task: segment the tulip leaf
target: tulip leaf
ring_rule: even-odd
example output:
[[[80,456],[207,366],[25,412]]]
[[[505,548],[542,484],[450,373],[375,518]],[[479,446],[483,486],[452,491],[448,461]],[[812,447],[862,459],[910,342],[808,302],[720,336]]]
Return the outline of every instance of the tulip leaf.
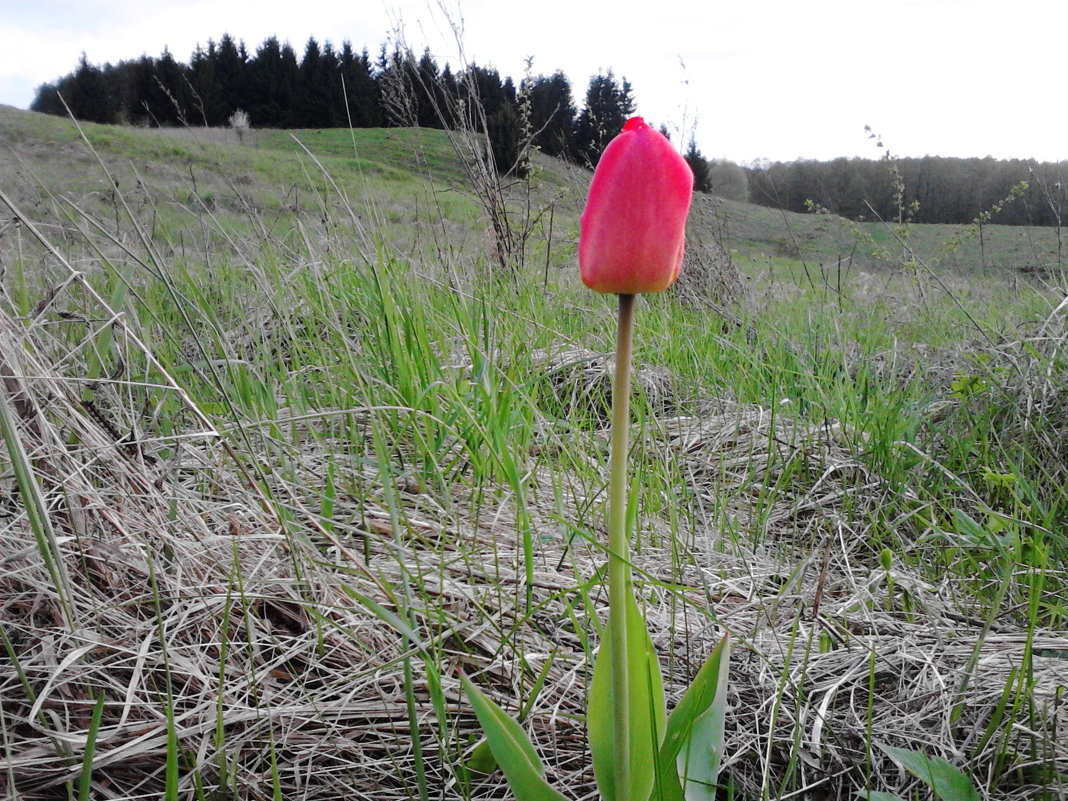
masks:
[[[476,744],[470,753],[464,766],[471,771],[480,774],[487,775],[492,773],[497,770],[498,764],[493,754],[492,749],[488,740],[484,738]]]
[[[980,796],[973,783],[961,770],[944,759],[928,756],[920,752],[894,747],[879,743],[879,747],[894,760],[899,763],[910,773],[928,785],[935,794],[944,801],[980,801]]]
[[[615,754],[614,738],[612,645],[610,636],[603,639],[595,663],[589,694],[587,725],[595,778],[604,801],[616,801],[614,765],[620,759],[629,758],[631,798],[644,799],[649,797],[654,784],[656,759],[665,728],[665,705],[659,661],[641,613],[634,598],[629,596],[626,610],[626,624],[628,660],[630,755]]]
[[[719,768],[723,756],[727,683],[729,660],[729,634],[725,636],[711,653],[668,719],[666,731],[658,762],[659,792],[653,801],[714,801]]]
[[[532,744],[523,729],[465,676],[461,676],[461,681],[475,713],[485,733],[493,756],[508,781],[517,801],[567,801],[566,797],[552,788],[544,778],[545,770]]]
[[[905,801],[895,794],[879,791],[859,790],[854,793],[856,797],[865,801]]]

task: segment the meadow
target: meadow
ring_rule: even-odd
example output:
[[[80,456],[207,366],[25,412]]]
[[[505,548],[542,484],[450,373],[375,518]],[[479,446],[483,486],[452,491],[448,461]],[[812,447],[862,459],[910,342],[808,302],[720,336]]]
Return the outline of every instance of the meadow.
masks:
[[[530,181],[486,183],[463,139],[427,129],[296,131],[171,131],[84,125],[0,106],[0,427],[0,789],[10,799],[482,799],[510,797],[500,773],[484,771],[479,728],[459,684],[462,672],[524,723],[556,787],[574,799],[595,797],[584,726],[585,690],[605,617],[605,495],[614,303],[581,287],[576,264],[577,222],[591,173],[535,153]],[[688,259],[678,288],[638,299],[629,514],[636,585],[663,668],[670,707],[724,631],[734,638],[720,799],[947,798],[890,755],[901,747],[957,766],[981,799],[1064,799],[1068,782],[1068,397],[1067,266],[1059,229],[857,223],[818,213],[799,215],[699,195],[690,219]]]

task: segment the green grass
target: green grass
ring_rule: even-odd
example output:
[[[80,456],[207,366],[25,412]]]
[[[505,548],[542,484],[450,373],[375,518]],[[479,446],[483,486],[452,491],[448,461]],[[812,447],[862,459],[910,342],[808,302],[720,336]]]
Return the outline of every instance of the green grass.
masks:
[[[529,253],[516,280],[498,274],[489,228],[462,184],[465,169],[444,133],[431,131],[310,131],[290,132],[251,132],[247,142],[86,125],[88,142],[121,183],[114,194],[69,122],[0,109],[15,204],[57,250],[50,255],[25,227],[5,235],[4,356],[42,411],[5,414],[6,478],[20,487],[2,538],[12,566],[0,623],[13,670],[0,669],[6,777],[20,799],[46,797],[48,779],[85,798],[94,784],[179,798],[248,798],[269,785],[275,797],[491,798],[503,791],[463,763],[477,739],[457,671],[504,698],[517,698],[558,787],[580,794],[592,786],[583,765],[582,697],[603,614],[603,499],[613,300],[581,289],[573,263],[583,176],[543,159],[530,194],[510,194],[518,222],[528,201],[556,205],[555,219],[532,218]],[[793,798],[829,768],[828,798],[864,791],[919,793],[876,745],[902,746],[958,764],[988,798],[1054,798],[1068,761],[1050,706],[1064,700],[1049,685],[1064,652],[1068,493],[1065,488],[1063,315],[1046,322],[1062,295],[1013,271],[1053,241],[1052,231],[984,230],[985,269],[956,229],[911,225],[906,235],[923,265],[892,263],[901,243],[883,227],[699,199],[723,218],[747,288],[730,321],[668,294],[638,301],[631,512],[636,574],[670,690],[681,688],[723,628],[736,634],[725,776],[738,798]],[[37,694],[67,675],[39,644],[42,625],[68,654],[95,631],[107,642],[68,666],[72,690],[47,708]],[[72,744],[52,766],[34,755],[53,740]],[[147,739],[123,753],[123,713]],[[26,618],[28,607],[64,613],[72,626]]]

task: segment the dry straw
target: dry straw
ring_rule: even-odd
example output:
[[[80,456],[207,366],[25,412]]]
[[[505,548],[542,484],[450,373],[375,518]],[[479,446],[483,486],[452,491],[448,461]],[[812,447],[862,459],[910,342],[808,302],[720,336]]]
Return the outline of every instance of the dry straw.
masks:
[[[64,783],[78,783],[97,698],[105,699],[91,759],[94,798],[129,799],[157,795],[166,780],[169,733],[177,736],[181,797],[248,798],[351,799],[405,799],[417,796],[417,758],[437,799],[463,797],[453,765],[478,734],[456,677],[461,669],[503,704],[528,696],[534,676],[545,670],[545,683],[524,718],[557,785],[577,799],[594,795],[582,719],[592,655],[594,617],[604,617],[606,599],[597,574],[604,553],[560,525],[596,501],[596,488],[561,487],[551,473],[531,474],[528,512],[539,546],[528,617],[514,500],[507,490],[474,495],[457,486],[446,504],[407,484],[383,484],[382,473],[355,459],[341,468],[365,481],[365,498],[337,497],[333,527],[324,526],[309,488],[321,481],[326,436],[320,415],[281,423],[314,434],[291,475],[280,476],[229,449],[176,384],[163,377],[153,387],[181,403],[185,421],[175,437],[147,439],[127,401],[131,377],[101,377],[86,403],[85,356],[106,335],[130,363],[151,363],[151,352],[74,271],[27,319],[4,308],[0,323],[4,402],[20,447],[0,457],[4,496],[0,526],[0,708],[0,795],[25,801],[65,797]],[[700,509],[682,536],[662,520],[646,518],[635,578],[663,666],[670,706],[724,629],[735,635],[724,774],[742,798],[774,797],[789,773],[798,798],[847,798],[857,789],[901,791],[911,783],[871,742],[895,743],[965,765],[983,791],[990,767],[1004,754],[1027,754],[1068,774],[1064,688],[1068,683],[1068,638],[1060,632],[989,626],[958,609],[953,578],[932,585],[898,565],[883,571],[866,544],[866,511],[890,491],[851,455],[856,435],[834,422],[799,424],[777,409],[720,401],[681,417],[668,379],[637,376],[666,416],[638,444],[669,459]],[[606,380],[603,356],[577,351],[544,355],[544,370],[556,392],[588,408]],[[986,736],[1029,647],[1036,714]],[[407,655],[417,676],[440,675],[440,688],[415,680],[422,755],[412,749],[403,667]],[[85,339],[77,346],[54,334],[55,312],[73,297],[84,311]],[[52,533],[43,539],[28,511],[34,502],[15,478],[19,460],[29,467]],[[1051,797],[1023,768],[1017,788],[999,798]],[[507,789],[496,776],[473,779],[475,797],[504,797]],[[339,412],[371,432],[372,411]],[[397,586],[415,587],[409,610],[399,610]]]

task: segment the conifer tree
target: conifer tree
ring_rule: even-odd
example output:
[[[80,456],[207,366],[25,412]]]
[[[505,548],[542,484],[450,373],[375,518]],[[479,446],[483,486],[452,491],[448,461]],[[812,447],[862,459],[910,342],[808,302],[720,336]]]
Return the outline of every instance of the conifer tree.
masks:
[[[388,52],[384,44],[379,55],[376,79],[385,124],[394,127],[409,127],[417,124],[418,116],[414,87],[412,81],[413,71],[409,66],[409,57],[395,46],[392,52]]]
[[[248,77],[248,55],[243,42],[238,43],[228,34],[224,34],[220,39],[214,60],[214,71],[221,89],[224,111],[226,118],[238,108],[248,110],[251,98]],[[258,122],[253,115],[252,119],[253,125]]]
[[[127,70],[128,80],[123,103],[126,120],[131,124],[158,127],[161,123],[156,108],[159,98],[159,94],[154,82],[155,68],[154,60],[145,54],[134,61],[127,62]]]
[[[259,46],[254,57],[247,64],[243,72],[246,77],[244,102],[236,107],[247,111],[253,126],[286,128],[301,125],[301,120],[295,106],[298,95],[298,67],[294,51],[287,43],[283,45],[277,38],[272,36],[267,39]]]
[[[465,71],[460,86],[460,95],[469,109],[480,107],[486,119],[498,112],[504,106],[510,104],[514,107],[516,99],[515,90],[510,78],[503,82],[497,69],[481,67],[473,63]],[[482,131],[482,122],[475,118],[473,128]]]
[[[529,173],[529,165],[524,157],[523,136],[520,116],[515,106],[505,102],[486,118],[486,132],[492,157],[498,173],[523,178]]]
[[[578,162],[591,167],[595,166],[608,142],[618,134],[629,117],[633,115],[635,108],[631,85],[625,78],[618,83],[612,71],[592,77],[586,93],[585,106],[576,121],[574,139],[574,152]]]
[[[457,121],[457,125],[486,135],[489,151],[498,173],[524,177],[528,169],[527,161],[521,157],[525,145],[523,127],[518,108],[516,88],[510,77],[502,81],[498,70],[473,64],[468,66],[458,82],[459,106],[464,111],[465,119]]]
[[[697,146],[695,140],[691,137],[690,142],[684,157],[694,175],[694,190],[703,193],[711,192],[709,164]]]
[[[335,105],[339,105],[341,100],[339,81],[337,71],[337,57],[329,43],[323,49],[314,38],[309,38],[300,64],[297,82],[299,89],[297,96],[297,109],[294,123],[296,127],[315,128],[330,128],[335,124]]]
[[[59,81],[44,83],[37,88],[34,99],[29,106],[30,111],[59,116],[66,114],[60,95],[59,85],[63,79]]]
[[[538,76],[527,89],[530,106],[530,122],[533,144],[546,154],[563,158],[571,157],[572,134],[575,123],[575,110],[570,83],[562,71],[558,71],[549,77]]]
[[[380,99],[371,61],[367,50],[363,49],[359,57],[354,53],[351,44],[346,41],[339,56],[339,72],[344,86],[345,98],[347,104],[346,125],[351,118],[352,127],[380,127],[383,123]]]
[[[62,81],[58,89],[75,119],[99,123],[113,123],[117,120],[119,109],[117,93],[109,86],[102,69],[89,63],[86,54],[82,52],[76,71],[69,78]]]
[[[187,121],[186,114],[189,104],[189,85],[185,72],[187,68],[176,61],[166,47],[159,58],[147,60],[148,73],[145,77],[144,100],[151,110],[153,124],[160,126],[186,125]]]
[[[198,45],[190,58],[189,80],[191,85],[192,101],[200,122],[206,126],[220,126],[225,125],[230,112],[226,107],[221,85],[216,74],[216,44],[209,38],[207,51]]]
[[[447,62],[442,71],[440,81],[441,91],[444,104],[442,108],[446,111],[445,119],[442,121],[446,128],[451,124],[450,120],[460,95],[459,84],[457,78],[453,73],[450,66]]]
[[[444,128],[444,122],[442,115],[447,113],[446,100],[442,84],[442,78],[437,64],[427,48],[415,66],[411,82],[415,95],[417,124],[422,127],[435,128]]]

